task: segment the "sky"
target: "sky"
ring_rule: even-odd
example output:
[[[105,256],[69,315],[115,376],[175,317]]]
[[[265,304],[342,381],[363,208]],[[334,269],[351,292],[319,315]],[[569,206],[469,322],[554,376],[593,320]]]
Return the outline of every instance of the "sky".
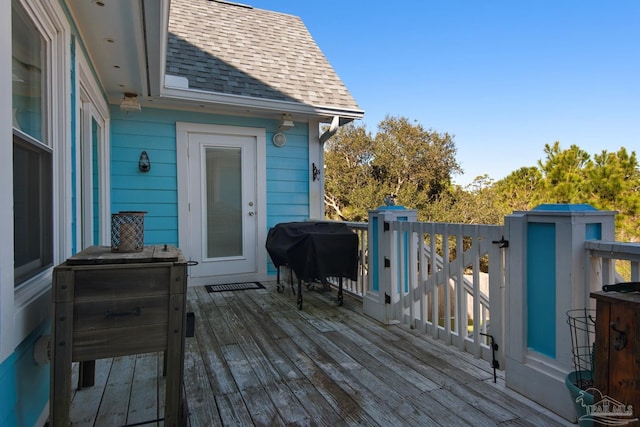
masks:
[[[465,173],[453,177],[456,184],[465,185],[484,174],[497,181],[523,166],[533,166],[545,159],[544,146],[559,141],[562,150],[576,145],[593,156],[605,150],[613,153],[623,147],[640,155],[640,1],[634,0],[354,0],[245,0],[241,2],[255,7],[299,16],[364,113],[362,123],[374,136],[379,123],[387,116],[403,117],[428,129],[453,135],[457,153],[456,158]]]

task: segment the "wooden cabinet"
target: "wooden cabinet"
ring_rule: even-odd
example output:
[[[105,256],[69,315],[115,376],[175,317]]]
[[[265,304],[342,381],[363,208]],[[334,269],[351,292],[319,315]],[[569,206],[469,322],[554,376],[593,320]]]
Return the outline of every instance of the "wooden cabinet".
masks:
[[[594,385],[602,394],[625,405],[632,405],[634,417],[640,417],[640,293],[634,292],[625,293],[615,292],[592,292],[591,297],[596,299],[596,328],[594,362]],[[640,425],[636,422],[628,425]]]
[[[184,425],[186,410],[183,402],[182,387],[184,352],[186,291],[187,281],[186,261],[178,249],[171,246],[146,246],[140,253],[112,253],[109,247],[91,247],[75,255],[54,269],[53,277],[52,370],[51,375],[50,420],[54,426],[66,426],[70,424],[69,413],[71,394],[71,364],[75,361],[90,364],[97,359],[143,353],[165,351],[166,389],[164,426]]]

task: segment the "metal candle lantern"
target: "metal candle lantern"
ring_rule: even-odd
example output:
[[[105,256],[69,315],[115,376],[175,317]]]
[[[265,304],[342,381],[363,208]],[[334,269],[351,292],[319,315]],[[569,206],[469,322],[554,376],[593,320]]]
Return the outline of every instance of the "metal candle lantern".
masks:
[[[137,211],[122,211],[112,215],[111,228],[111,252],[139,252],[143,250],[144,246],[144,214],[147,212]]]

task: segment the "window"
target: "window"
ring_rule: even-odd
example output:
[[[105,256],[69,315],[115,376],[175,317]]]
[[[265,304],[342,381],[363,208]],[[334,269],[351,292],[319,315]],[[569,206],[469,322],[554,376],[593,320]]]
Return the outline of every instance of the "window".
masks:
[[[14,270],[16,286],[46,268],[52,265],[52,188],[51,153],[34,143],[27,142],[14,134],[14,152],[13,157],[14,179],[13,187],[14,203]]]
[[[32,21],[14,1],[12,9],[12,87],[13,131],[13,175],[14,221],[14,274],[16,287],[53,264],[53,234],[52,166],[53,162],[52,149],[47,143],[47,116],[46,112],[47,100],[46,74],[47,66],[46,44]]]

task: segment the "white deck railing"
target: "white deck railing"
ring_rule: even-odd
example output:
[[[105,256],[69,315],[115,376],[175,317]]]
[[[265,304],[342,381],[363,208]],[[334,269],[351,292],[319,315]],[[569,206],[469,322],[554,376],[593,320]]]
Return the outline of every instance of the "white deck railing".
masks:
[[[488,361],[495,357],[500,366],[504,366],[505,329],[504,324],[505,309],[504,305],[506,257],[503,226],[393,221],[389,223],[391,241],[391,276],[392,280],[391,321],[405,324]],[[585,241],[585,249],[591,267],[587,277],[592,289],[600,289],[603,285],[627,281],[640,281],[640,243]],[[344,291],[362,297],[369,289],[369,272],[368,223],[348,223],[349,227],[359,236],[359,256],[358,277],[356,281],[343,279]],[[499,346],[494,356],[490,335]],[[616,265],[620,270],[620,262],[627,276],[616,273]]]
[[[409,268],[399,268],[391,275],[399,280],[394,286],[398,291],[393,302],[395,318],[390,320],[406,324],[413,328],[419,329],[449,344],[456,345],[462,350],[491,362],[495,358],[500,364],[504,363],[502,344],[504,340],[504,253],[499,249],[503,231],[503,226],[404,222],[390,222],[394,259],[391,266],[405,265]],[[343,290],[358,296],[364,296],[369,286],[369,272],[368,223],[352,223],[348,226],[359,235],[359,263],[357,281],[343,279]],[[491,336],[499,346],[493,354]],[[453,256],[459,252],[456,248],[463,248],[462,256]],[[412,242],[408,252],[406,243]],[[337,284],[337,277],[330,280]],[[412,235],[407,241],[407,233]]]
[[[640,282],[640,243],[631,243],[612,241],[599,241],[593,240],[585,242],[585,247],[590,263],[591,268],[588,275],[588,279],[591,283],[590,289],[600,289],[602,285],[607,285],[625,281]],[[624,277],[616,271],[623,271],[629,275]]]
[[[368,288],[368,239],[367,235],[368,231],[368,223],[352,222],[346,222],[349,228],[355,232],[358,236],[359,243],[358,252],[358,272],[356,281],[347,278],[343,278],[343,291],[348,292],[358,297],[362,297]],[[329,278],[329,281],[335,285],[338,285],[338,278]]]

